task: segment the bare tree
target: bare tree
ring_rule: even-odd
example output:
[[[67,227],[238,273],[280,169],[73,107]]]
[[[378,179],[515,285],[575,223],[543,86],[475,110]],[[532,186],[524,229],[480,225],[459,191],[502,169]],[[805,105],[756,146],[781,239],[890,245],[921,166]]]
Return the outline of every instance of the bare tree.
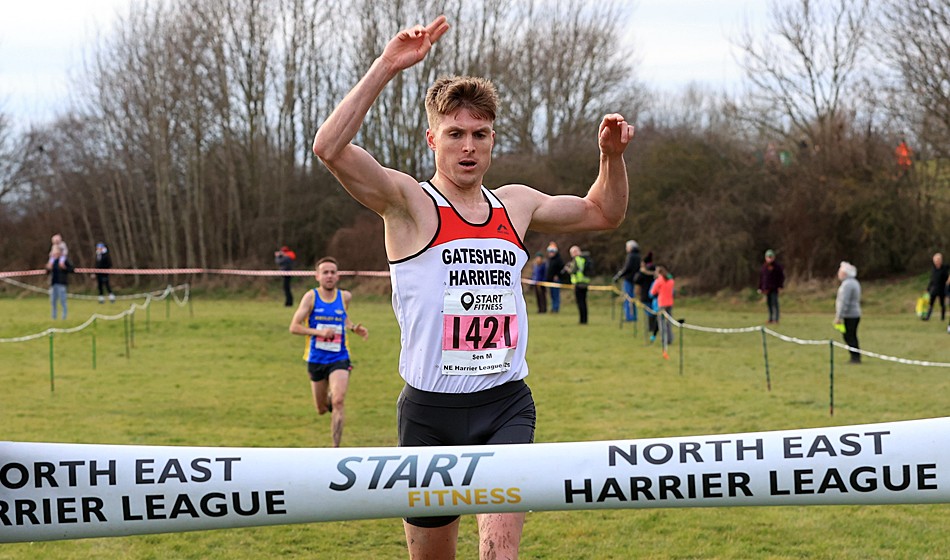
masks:
[[[551,153],[558,148],[557,143],[581,133],[593,123],[597,123],[605,112],[623,109],[629,119],[633,119],[634,106],[640,101],[634,93],[639,89],[634,79],[634,56],[622,41],[623,25],[630,13],[629,5],[609,0],[592,4],[578,0],[568,0],[552,4],[541,0],[527,0],[513,14],[514,31],[493,76],[502,86],[502,100],[507,104],[498,126],[502,133],[511,133],[511,139],[503,138],[500,145],[503,151],[524,150]]]
[[[748,98],[740,113],[753,120],[757,126],[781,138],[804,139],[811,146],[826,146],[840,136],[839,126],[853,108],[848,101],[860,97],[855,94],[866,44],[870,13],[868,0],[775,0],[770,3],[770,25],[765,35],[757,36],[748,27],[737,42],[742,51],[742,64],[748,84]]]
[[[950,3],[944,0],[887,0],[879,11],[885,40],[879,53],[888,64],[895,79],[895,96],[893,108],[913,124],[919,139],[929,151],[942,157],[950,156],[950,55]]]
[[[5,113],[0,112],[0,202],[16,188],[16,161],[14,158],[15,149],[13,145],[12,128],[9,118]]]
[[[424,62],[401,74],[380,96],[357,140],[385,164],[423,176],[433,168],[424,133],[426,123],[423,100],[427,87],[441,74],[481,74],[496,80],[505,106],[499,120],[499,155],[512,151],[542,155],[574,141],[571,135],[628,96],[629,68],[619,40],[624,4],[614,0],[595,5],[573,0],[551,4],[538,0],[400,0],[394,2],[328,0],[158,0],[133,4],[97,44],[76,84],[79,104],[52,127],[41,131],[46,143],[57,147],[56,153],[12,160],[28,162],[33,181],[10,182],[4,170],[0,194],[7,201],[19,186],[33,191],[22,197],[24,215],[50,216],[52,203],[67,202],[63,226],[84,244],[103,237],[126,266],[207,266],[263,260],[277,243],[295,245],[304,259],[325,249],[336,231],[362,216],[359,206],[344,194],[324,167],[314,164],[309,145],[314,131],[397,30],[418,21],[419,14],[449,13],[456,28]],[[559,191],[558,181],[582,184],[573,177],[589,174],[566,160],[549,188]],[[593,128],[584,131],[586,140],[594,139]]]

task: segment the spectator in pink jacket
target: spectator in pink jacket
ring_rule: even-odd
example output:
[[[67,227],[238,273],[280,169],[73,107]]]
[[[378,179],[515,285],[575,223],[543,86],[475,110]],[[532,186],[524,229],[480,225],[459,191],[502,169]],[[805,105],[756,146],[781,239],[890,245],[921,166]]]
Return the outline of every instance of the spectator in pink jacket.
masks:
[[[668,355],[666,349],[673,341],[673,334],[672,325],[666,315],[672,316],[674,301],[674,290],[675,282],[673,276],[664,266],[658,265],[656,268],[656,279],[650,289],[650,294],[657,296],[658,315],[664,358],[668,359]]]

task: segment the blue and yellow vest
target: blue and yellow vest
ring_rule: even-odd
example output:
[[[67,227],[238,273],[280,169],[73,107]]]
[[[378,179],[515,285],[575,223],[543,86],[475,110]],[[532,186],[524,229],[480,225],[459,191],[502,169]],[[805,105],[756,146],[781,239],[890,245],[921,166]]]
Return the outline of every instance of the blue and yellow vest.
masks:
[[[319,329],[333,328],[335,332],[332,339],[312,336],[308,337],[308,345],[303,357],[307,361],[311,363],[326,364],[349,359],[348,344],[345,325],[346,313],[341,290],[337,289],[333,300],[328,302],[323,300],[318,289],[314,288],[314,304],[308,319],[308,327]]]

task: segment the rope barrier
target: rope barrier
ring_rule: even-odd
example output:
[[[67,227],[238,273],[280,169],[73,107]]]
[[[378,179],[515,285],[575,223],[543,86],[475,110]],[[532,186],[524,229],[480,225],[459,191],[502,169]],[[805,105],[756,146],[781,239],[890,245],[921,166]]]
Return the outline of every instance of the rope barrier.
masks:
[[[50,288],[43,288],[30,284],[18,281],[11,278],[0,278],[0,281],[36,293],[49,294]],[[148,293],[143,293],[116,295],[113,299],[120,300],[135,300],[144,298]],[[100,296],[74,293],[67,293],[68,299],[87,300],[97,300]],[[161,294],[161,290],[149,292],[154,295]],[[185,285],[178,285],[180,287]]]
[[[31,341],[54,334],[70,334],[79,332],[94,324],[97,319],[108,320],[118,320],[132,314],[138,309],[147,309],[152,301],[161,301],[171,295],[179,306],[183,306],[188,303],[190,295],[190,287],[187,283],[177,286],[167,286],[164,290],[140,294],[137,296],[146,298],[143,304],[134,303],[126,310],[114,315],[106,315],[95,313],[80,325],[69,328],[52,327],[38,333],[16,337],[6,338],[0,338],[0,343],[10,343]],[[177,294],[177,290],[182,290],[185,295],[180,299]]]
[[[76,273],[102,273],[135,275],[200,274],[212,274],[265,277],[298,276],[311,276],[313,271],[290,271],[266,270],[188,268],[146,269],[113,269],[75,268]],[[950,367],[950,363],[916,360],[881,354],[848,346],[828,339],[818,340],[809,340],[788,336],[766,328],[765,333],[783,341],[803,345],[825,345],[831,343],[837,346],[869,357],[906,365],[914,365],[928,367]],[[707,333],[734,334],[757,332],[764,328],[760,326],[730,328],[710,327],[680,322],[662,311],[662,313],[673,325],[678,327]],[[630,297],[613,285],[591,285],[587,288],[592,291],[609,291],[650,315],[659,316],[661,312],[646,307],[640,301]],[[50,292],[27,284],[10,279],[16,276],[32,276],[45,274],[46,270],[0,272],[0,280],[23,288],[46,293]],[[340,276],[389,277],[389,271],[339,271]],[[559,288],[571,288],[572,284],[565,284],[521,278],[522,283],[531,286],[537,285]],[[68,297],[79,299],[94,299],[98,297],[79,294],[68,294]],[[116,296],[121,299],[131,299],[137,296]]]
[[[664,311],[662,315],[674,324],[688,329],[706,332],[731,334],[732,333],[744,333],[762,331],[769,335],[784,341],[802,345],[826,345],[831,344],[835,346],[852,352],[856,352],[869,357],[902,364],[929,367],[950,367],[950,363],[908,359],[904,358],[886,355],[858,348],[850,347],[849,345],[828,339],[816,340],[809,340],[785,335],[761,326],[737,328],[715,328],[693,325],[678,321]]]
[[[152,269],[116,268],[104,269],[77,267],[72,272],[79,274],[140,275],[211,274],[260,277],[279,277],[290,276],[311,277],[315,274],[313,270],[298,270],[294,271],[238,269],[202,268],[168,268]],[[370,271],[341,270],[338,274],[342,276],[373,277],[389,277],[389,271]],[[24,271],[0,272],[0,279],[27,276],[38,276],[47,274],[47,270],[27,270]]]

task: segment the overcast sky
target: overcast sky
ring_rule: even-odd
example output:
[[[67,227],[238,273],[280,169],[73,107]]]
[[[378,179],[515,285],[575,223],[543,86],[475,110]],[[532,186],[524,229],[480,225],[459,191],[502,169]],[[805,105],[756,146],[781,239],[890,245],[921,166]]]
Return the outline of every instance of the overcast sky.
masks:
[[[117,13],[126,13],[133,0],[0,0],[0,109],[11,115],[18,126],[47,121],[67,106],[69,95],[69,75],[80,75],[84,51],[89,51],[95,43],[96,34],[108,31]],[[637,0],[630,26],[630,37],[641,59],[641,78],[653,87],[674,90],[693,81],[707,84],[716,89],[733,87],[740,77],[729,38],[739,32],[747,20],[756,29],[763,30],[766,14],[766,0]]]

